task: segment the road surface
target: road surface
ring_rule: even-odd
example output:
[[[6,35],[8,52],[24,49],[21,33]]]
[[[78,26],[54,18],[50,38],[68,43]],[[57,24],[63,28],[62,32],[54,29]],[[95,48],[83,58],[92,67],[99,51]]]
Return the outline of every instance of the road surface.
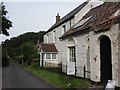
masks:
[[[54,87],[43,80],[37,77],[36,77],[22,69],[19,65],[15,64],[11,64],[7,67],[4,67],[2,70],[2,88],[56,88]]]

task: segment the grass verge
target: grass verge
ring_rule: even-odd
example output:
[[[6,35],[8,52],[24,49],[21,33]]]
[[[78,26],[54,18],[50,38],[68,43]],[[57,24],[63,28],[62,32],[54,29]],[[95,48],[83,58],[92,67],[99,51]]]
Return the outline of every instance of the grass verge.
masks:
[[[44,69],[40,70],[42,69],[38,68],[37,69],[32,67],[28,67],[24,66],[24,69],[29,72],[36,76],[41,78],[48,82],[49,83],[50,83],[56,87],[59,88],[89,88],[90,84],[91,83],[87,80],[82,79],[73,77],[74,76],[67,76],[67,75],[62,73],[60,74],[61,73],[52,72],[48,70]]]

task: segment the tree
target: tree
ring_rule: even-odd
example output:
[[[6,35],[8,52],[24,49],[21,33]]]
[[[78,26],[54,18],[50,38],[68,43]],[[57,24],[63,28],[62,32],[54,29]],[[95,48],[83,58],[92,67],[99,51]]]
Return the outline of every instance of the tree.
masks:
[[[12,28],[12,23],[9,19],[8,20],[6,16],[8,12],[7,11],[5,8],[5,4],[4,6],[3,1],[0,5],[1,7],[0,12],[2,12],[2,34],[7,35],[5,36],[9,36],[8,30],[9,30],[11,26]]]
[[[35,47],[33,43],[27,42],[28,43],[24,43],[22,46],[22,50],[23,58],[23,62],[28,65],[31,65],[31,62],[35,54],[36,52],[37,54],[37,49]]]

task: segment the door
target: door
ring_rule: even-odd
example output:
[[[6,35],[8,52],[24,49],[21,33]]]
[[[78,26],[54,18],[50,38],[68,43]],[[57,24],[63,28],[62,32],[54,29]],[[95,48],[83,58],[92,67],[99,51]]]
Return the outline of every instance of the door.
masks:
[[[106,84],[108,80],[112,80],[112,62],[111,58],[112,60],[111,56],[112,58],[111,53],[111,42],[109,38],[110,37],[105,36],[101,38],[100,43],[100,51],[101,65],[101,82],[104,84]]]

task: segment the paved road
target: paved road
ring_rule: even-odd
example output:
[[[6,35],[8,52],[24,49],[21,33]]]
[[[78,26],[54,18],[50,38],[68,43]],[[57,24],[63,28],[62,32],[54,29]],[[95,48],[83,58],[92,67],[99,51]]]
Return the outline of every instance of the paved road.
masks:
[[[15,64],[12,64],[7,67],[3,68],[2,73],[3,71],[2,76],[2,87],[5,88],[55,88],[53,86],[44,81],[45,80],[39,79],[39,78],[34,76],[22,69],[19,65]]]

